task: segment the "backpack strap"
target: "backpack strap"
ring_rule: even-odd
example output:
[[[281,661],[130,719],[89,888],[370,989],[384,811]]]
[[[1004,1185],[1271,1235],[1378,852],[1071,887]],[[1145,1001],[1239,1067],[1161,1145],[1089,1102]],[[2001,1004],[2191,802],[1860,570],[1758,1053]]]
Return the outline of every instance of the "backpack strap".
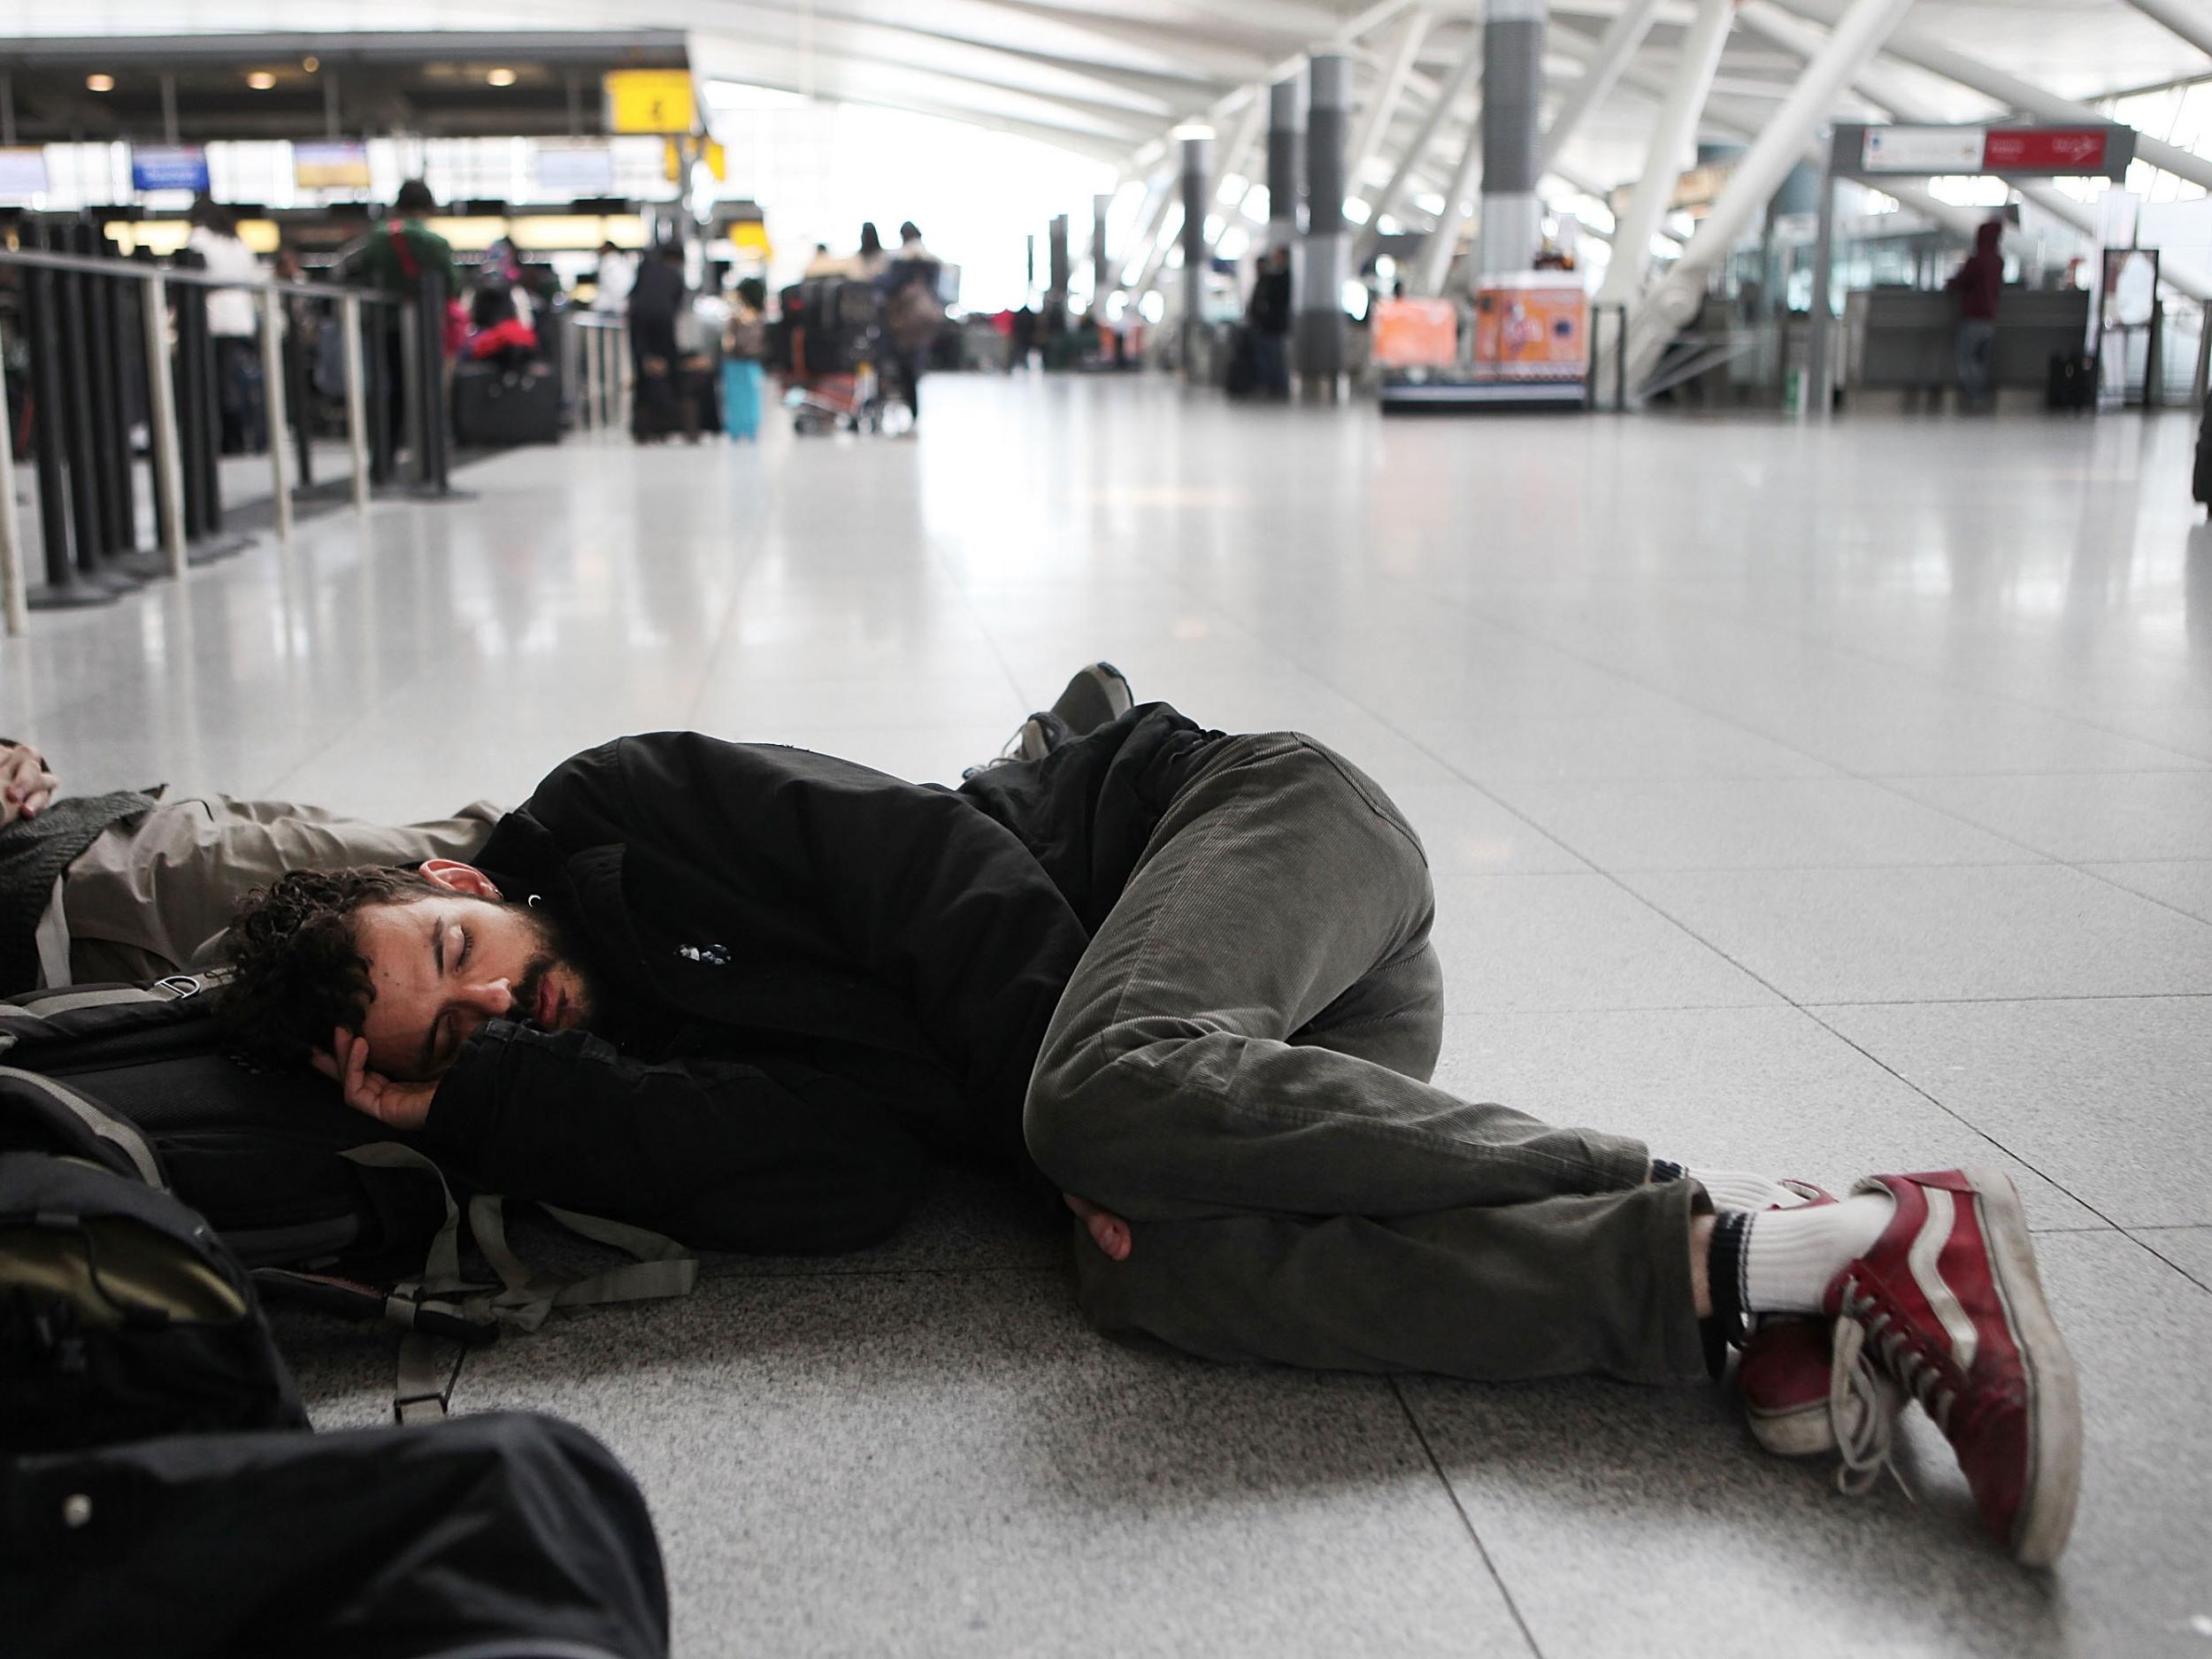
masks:
[[[419,264],[414,254],[403,221],[396,218],[388,221],[384,227],[403,274],[411,281],[418,278],[420,273]]]
[[[135,1125],[57,1079],[12,1067],[0,1066],[0,1108],[13,1098],[42,1127],[42,1139],[58,1143],[64,1153],[136,1179],[152,1189],[167,1194],[171,1188],[158,1153]]]
[[[375,1142],[341,1155],[366,1166],[424,1169],[439,1181],[447,1217],[429,1247],[421,1275],[381,1292],[357,1286],[365,1296],[382,1296],[384,1317],[403,1326],[394,1396],[395,1419],[403,1424],[444,1417],[465,1347],[488,1344],[501,1326],[534,1333],[554,1309],[686,1295],[696,1286],[697,1257],[672,1239],[635,1226],[543,1206],[559,1223],[587,1238],[621,1248],[640,1258],[633,1263],[595,1273],[562,1273],[531,1269],[506,1241],[503,1197],[494,1194],[472,1196],[467,1211],[474,1240],[501,1280],[498,1288],[471,1282],[460,1271],[458,1241],[461,1212],[442,1168],[418,1149],[395,1142]]]
[[[570,1274],[531,1271],[509,1247],[505,1236],[503,1198],[481,1194],[470,1200],[471,1233],[507,1287],[492,1304],[500,1320],[525,1332],[535,1331],[552,1310],[684,1296],[695,1289],[698,1266],[697,1256],[672,1239],[641,1228],[541,1205],[557,1222],[583,1237],[623,1249],[637,1258],[634,1263],[596,1273]]]
[[[175,1004],[219,987],[229,976],[227,969],[196,974],[180,974],[147,984],[120,984],[62,987],[28,993],[0,1002],[0,1053],[20,1042],[35,1043],[45,1038],[64,1041],[116,1034],[167,1023],[180,1017],[166,1011]]]

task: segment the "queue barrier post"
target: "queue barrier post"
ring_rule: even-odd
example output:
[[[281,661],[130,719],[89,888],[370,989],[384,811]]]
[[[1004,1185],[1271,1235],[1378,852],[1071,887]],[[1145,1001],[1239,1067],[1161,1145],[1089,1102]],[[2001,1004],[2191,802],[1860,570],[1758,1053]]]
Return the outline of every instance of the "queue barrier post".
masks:
[[[188,567],[183,474],[175,401],[176,392],[168,334],[168,289],[165,278],[157,271],[144,277],[142,300],[151,461],[159,534],[170,575],[180,578]]]
[[[24,566],[21,529],[15,495],[12,421],[9,414],[4,357],[0,355],[0,626],[11,637],[24,634],[27,621],[27,585]]]
[[[342,343],[348,441],[350,453],[353,506],[357,513],[366,514],[371,503],[372,463],[369,438],[362,308],[358,296],[348,293],[341,298],[341,330]]]
[[[266,436],[272,474],[273,523],[279,541],[289,541],[294,527],[288,433],[286,385],[283,358],[283,316],[280,292],[272,287],[262,293],[260,351],[264,385]]]
[[[601,425],[602,365],[598,326],[580,322],[576,329],[582,361],[583,396],[580,401],[580,427],[588,432],[596,431]]]
[[[115,591],[84,581],[73,558],[59,313],[56,270],[35,265],[24,271],[24,330],[30,357],[29,408],[35,417],[31,428],[39,495],[41,539],[47,579],[37,596],[27,602],[35,609],[74,608],[106,603],[118,596]],[[50,251],[47,227],[35,223],[25,226],[23,245],[31,251]]]
[[[65,270],[58,273],[57,307],[64,372],[62,396],[56,408],[63,421],[73,547],[80,581],[117,595],[134,585],[126,579],[111,577],[103,569],[105,538],[103,491],[99,472],[96,404],[96,385],[90,346],[87,280],[80,271]],[[70,229],[63,227],[61,252],[74,252]]]

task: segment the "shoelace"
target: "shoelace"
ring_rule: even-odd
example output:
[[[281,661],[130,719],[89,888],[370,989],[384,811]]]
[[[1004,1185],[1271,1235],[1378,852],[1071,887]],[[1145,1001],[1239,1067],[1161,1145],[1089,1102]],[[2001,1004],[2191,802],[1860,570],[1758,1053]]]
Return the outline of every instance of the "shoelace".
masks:
[[[1024,759],[1024,746],[1029,723],[1025,719],[1023,726],[1018,728],[1001,753],[989,760],[964,768],[961,773],[964,782],[995,769]]]
[[[1894,1424],[1902,1409],[1902,1396],[1895,1383],[1878,1371],[1865,1348],[1869,1328],[1846,1314],[1834,1321],[1829,1411],[1841,1459],[1837,1473],[1838,1490],[1848,1495],[1863,1495],[1876,1486],[1886,1468],[1909,1501],[1917,1501],[1893,1462]],[[1846,1286],[1845,1299],[1848,1307],[1852,1287]],[[1879,1316],[1877,1323],[1886,1324],[1886,1316]]]

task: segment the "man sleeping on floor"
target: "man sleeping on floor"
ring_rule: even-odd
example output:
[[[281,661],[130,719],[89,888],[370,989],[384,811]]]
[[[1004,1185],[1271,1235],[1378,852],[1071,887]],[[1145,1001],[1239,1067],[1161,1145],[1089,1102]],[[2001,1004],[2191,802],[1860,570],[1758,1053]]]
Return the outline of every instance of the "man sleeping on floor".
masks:
[[[1348,761],[1296,733],[1224,735],[1159,704],[1131,708],[1120,677],[1099,664],[957,791],[910,784],[822,754],[674,732],[621,738],[565,762],[467,857],[428,856],[414,870],[296,871],[248,896],[222,944],[237,972],[220,1005],[240,1041],[333,1077],[344,1099],[498,1189],[652,1226],[696,1245],[777,1251],[849,1248],[883,1235],[902,1217],[931,1148],[976,1148],[1052,1183],[1076,1213],[1079,1296],[1094,1321],[1216,1358],[1511,1379],[1593,1371],[1651,1383],[1697,1380],[1735,1343],[1755,1416],[1804,1427],[1794,1446],[1867,1457],[1901,1391],[1919,1400],[1948,1434],[1992,1532],[2022,1561],[2050,1563],[2070,1527],[2082,1446],[2071,1362],[2041,1294],[2018,1197],[1998,1171],[1870,1176],[1840,1202],[1748,1174],[1681,1168],[1623,1135],[1556,1126],[1431,1086],[1442,1027],[1432,892],[1420,841],[1383,790]]]

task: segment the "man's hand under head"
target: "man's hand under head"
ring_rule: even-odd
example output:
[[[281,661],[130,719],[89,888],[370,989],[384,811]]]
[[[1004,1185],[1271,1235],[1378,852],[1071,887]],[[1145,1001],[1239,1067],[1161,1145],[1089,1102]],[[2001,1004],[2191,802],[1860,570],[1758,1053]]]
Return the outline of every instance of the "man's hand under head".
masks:
[[[1072,1194],[1064,1194],[1064,1199],[1070,1210],[1084,1221],[1093,1240],[1112,1261],[1119,1262],[1127,1259],[1133,1246],[1129,1225],[1125,1220]]]
[[[342,1026],[335,1028],[330,1051],[315,1050],[310,1056],[314,1068],[339,1083],[344,1103],[396,1129],[416,1130],[424,1125],[438,1085],[436,1080],[410,1081],[392,1079],[367,1068],[369,1041]]]
[[[58,786],[58,779],[48,768],[41,753],[28,744],[0,744],[0,827],[12,822],[18,818],[35,818],[47,805]]]

